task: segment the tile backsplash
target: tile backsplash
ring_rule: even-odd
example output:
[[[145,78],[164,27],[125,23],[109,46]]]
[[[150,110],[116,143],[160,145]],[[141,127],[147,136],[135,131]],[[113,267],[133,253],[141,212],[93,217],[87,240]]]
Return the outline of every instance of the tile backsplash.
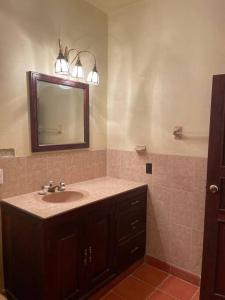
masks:
[[[0,186],[0,198],[4,198],[12,196],[26,193],[38,190],[42,187],[40,186],[48,184],[49,180],[53,180],[56,184],[62,181],[67,184],[104,176],[106,175],[106,150],[97,150],[95,151],[74,151],[33,155],[34,156],[26,157],[0,158],[0,169],[3,169],[4,173],[4,184]]]
[[[207,164],[207,158],[189,157],[170,155],[148,154],[139,155],[135,152],[129,151],[107,150],[107,174],[110,176],[145,182],[149,185],[149,190],[147,220],[147,254],[180,268],[195,274],[200,275],[201,268],[202,252],[205,195]],[[146,174],[146,162],[152,163],[152,175]]]

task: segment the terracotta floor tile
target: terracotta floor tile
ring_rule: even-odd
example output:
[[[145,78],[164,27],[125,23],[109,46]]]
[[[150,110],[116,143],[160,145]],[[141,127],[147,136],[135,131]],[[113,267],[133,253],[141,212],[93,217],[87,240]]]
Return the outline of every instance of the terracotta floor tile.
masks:
[[[181,300],[190,300],[196,292],[197,291],[197,287],[186,282],[174,276],[170,276],[163,282],[161,286],[159,286],[159,289],[163,291],[167,294]]]
[[[162,283],[163,279],[164,281],[168,275],[168,274],[156,268],[146,264],[142,264],[134,273],[133,276],[134,276],[144,281],[145,281],[155,287]]]
[[[119,297],[121,296],[114,294],[116,293],[111,292],[102,298],[100,299],[103,300],[122,300],[125,298]]]
[[[165,294],[165,293],[159,291],[155,291],[149,298],[146,299],[149,300],[174,300],[175,298]]]
[[[153,292],[154,288],[148,284],[145,283],[131,276],[125,279],[114,288],[115,292],[121,296],[128,300],[145,300],[149,294]]]
[[[200,291],[199,288],[197,292],[191,300],[199,300],[200,295]]]

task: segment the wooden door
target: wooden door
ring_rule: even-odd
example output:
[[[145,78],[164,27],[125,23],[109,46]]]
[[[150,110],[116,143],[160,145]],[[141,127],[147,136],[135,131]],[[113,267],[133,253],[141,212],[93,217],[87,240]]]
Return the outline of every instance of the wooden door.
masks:
[[[85,290],[86,257],[85,248],[85,243],[84,239],[85,235],[85,228],[78,218],[72,222],[67,222],[63,224],[56,224],[51,231],[50,236],[46,240],[48,250],[47,261],[46,263],[48,271],[47,282],[48,290],[46,299],[63,300],[69,300],[67,299],[76,300]]]
[[[114,213],[113,206],[113,202],[108,201],[100,204],[95,209],[91,211],[88,217],[88,245],[87,249],[88,253],[88,278],[89,288],[96,288],[100,285],[106,280],[114,276],[113,263],[114,242],[115,230]]]
[[[201,294],[200,299],[203,300],[215,299],[216,300],[225,299],[225,75],[215,75],[213,81],[212,101],[211,110],[210,130],[208,164],[207,187],[206,206],[204,242],[202,278],[201,287]]]

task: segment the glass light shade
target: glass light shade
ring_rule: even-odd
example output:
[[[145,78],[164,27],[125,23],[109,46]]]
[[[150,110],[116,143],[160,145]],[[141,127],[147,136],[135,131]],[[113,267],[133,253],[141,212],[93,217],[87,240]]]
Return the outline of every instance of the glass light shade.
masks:
[[[95,65],[93,69],[89,74],[87,80],[88,83],[94,85],[99,85],[99,74],[98,74],[96,66]]]
[[[73,69],[72,70],[71,76],[78,79],[83,79],[84,77],[84,73],[83,69],[79,56],[78,57],[76,63]]]
[[[62,75],[70,73],[69,72],[69,68],[67,60],[64,58],[60,58],[58,57],[55,64],[55,73],[62,74]]]
[[[75,65],[75,66],[72,70],[71,76],[75,78],[81,79],[85,78],[84,77],[83,67],[81,66]]]

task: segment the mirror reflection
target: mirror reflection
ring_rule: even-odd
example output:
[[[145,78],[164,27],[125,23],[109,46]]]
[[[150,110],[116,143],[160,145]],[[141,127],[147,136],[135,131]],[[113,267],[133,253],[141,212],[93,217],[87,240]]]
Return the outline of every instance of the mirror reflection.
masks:
[[[84,143],[84,104],[83,106],[84,93],[84,89],[74,88],[69,86],[53,84],[48,82],[38,81],[37,84],[38,106],[38,139],[40,145],[56,145],[61,144]]]

